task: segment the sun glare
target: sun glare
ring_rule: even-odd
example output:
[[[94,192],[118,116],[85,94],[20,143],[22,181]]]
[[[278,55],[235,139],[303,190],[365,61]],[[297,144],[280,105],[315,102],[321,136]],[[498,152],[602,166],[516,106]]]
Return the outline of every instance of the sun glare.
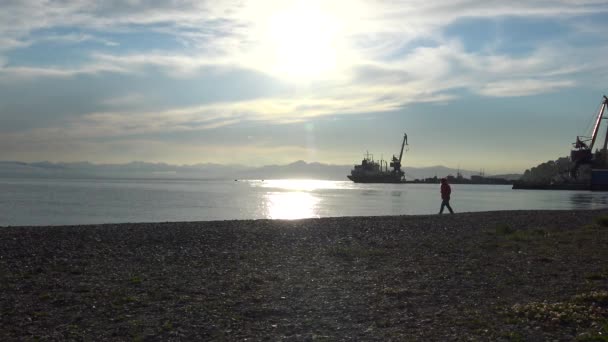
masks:
[[[299,219],[304,218],[319,217],[317,210],[319,199],[310,193],[304,192],[276,192],[267,194],[267,217],[271,219]]]
[[[270,17],[267,30],[271,67],[275,73],[290,79],[310,79],[324,77],[335,69],[337,64],[338,44],[337,38],[338,30],[338,21],[318,5],[312,2],[300,2],[287,8],[279,9]]]

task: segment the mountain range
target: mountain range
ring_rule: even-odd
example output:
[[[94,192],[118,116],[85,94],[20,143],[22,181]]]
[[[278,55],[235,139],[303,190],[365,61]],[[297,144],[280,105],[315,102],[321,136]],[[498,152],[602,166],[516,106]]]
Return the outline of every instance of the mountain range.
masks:
[[[59,163],[45,162],[34,162],[30,163],[11,161],[0,161],[0,177],[9,178],[29,177],[42,178],[127,178],[192,179],[277,179],[300,178],[335,180],[347,180],[346,176],[354,165],[336,165],[313,162],[299,161],[284,165],[269,165],[258,167],[253,167],[241,165],[226,165],[210,163],[187,165],[172,165],[164,163],[134,162],[123,164],[95,164],[88,162]],[[455,169],[440,165],[427,167],[407,167],[403,169],[408,180],[432,177],[444,177],[448,175],[456,175],[458,171],[466,178],[480,173],[475,171]],[[509,174],[505,175],[495,175],[491,176],[510,179],[517,179],[522,175],[516,174]]]

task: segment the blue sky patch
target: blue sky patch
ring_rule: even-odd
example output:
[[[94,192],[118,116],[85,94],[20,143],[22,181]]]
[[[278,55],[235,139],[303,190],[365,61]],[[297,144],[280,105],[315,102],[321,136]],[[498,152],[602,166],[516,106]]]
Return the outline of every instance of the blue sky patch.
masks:
[[[472,52],[486,51],[514,56],[527,54],[535,50],[540,46],[550,42],[566,38],[569,32],[568,25],[552,19],[535,19],[512,17],[499,17],[501,18],[484,19],[470,18],[462,19],[448,26],[443,30],[446,37],[460,40],[467,51]]]

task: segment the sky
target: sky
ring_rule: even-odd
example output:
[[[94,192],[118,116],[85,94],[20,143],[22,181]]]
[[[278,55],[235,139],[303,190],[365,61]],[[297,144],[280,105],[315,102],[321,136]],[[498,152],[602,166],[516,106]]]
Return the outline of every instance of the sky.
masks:
[[[590,135],[590,124],[599,109],[608,74],[608,2],[604,0],[498,1],[443,0],[379,1],[344,0],[324,1],[234,1],[230,0],[192,1],[0,0],[0,160],[68,162],[121,163],[140,161],[179,164],[218,163],[256,166],[288,163],[298,160],[336,164],[356,164],[368,150],[377,159],[399,153],[403,134],[407,132],[409,145],[402,164],[415,167],[438,165],[496,173],[521,172],[540,163],[567,155],[577,135]]]

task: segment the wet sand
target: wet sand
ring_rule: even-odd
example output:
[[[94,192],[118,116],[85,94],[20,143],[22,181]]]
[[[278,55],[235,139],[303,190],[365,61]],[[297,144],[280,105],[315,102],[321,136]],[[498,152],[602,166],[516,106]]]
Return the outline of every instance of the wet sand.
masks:
[[[0,340],[291,340],[295,341],[338,340],[408,340],[431,341],[460,340],[582,340],[608,333],[608,222],[596,219],[608,214],[608,210],[590,211],[506,211],[427,216],[353,217],[295,220],[258,220],[162,223],[139,223],[54,227],[0,227]]]

